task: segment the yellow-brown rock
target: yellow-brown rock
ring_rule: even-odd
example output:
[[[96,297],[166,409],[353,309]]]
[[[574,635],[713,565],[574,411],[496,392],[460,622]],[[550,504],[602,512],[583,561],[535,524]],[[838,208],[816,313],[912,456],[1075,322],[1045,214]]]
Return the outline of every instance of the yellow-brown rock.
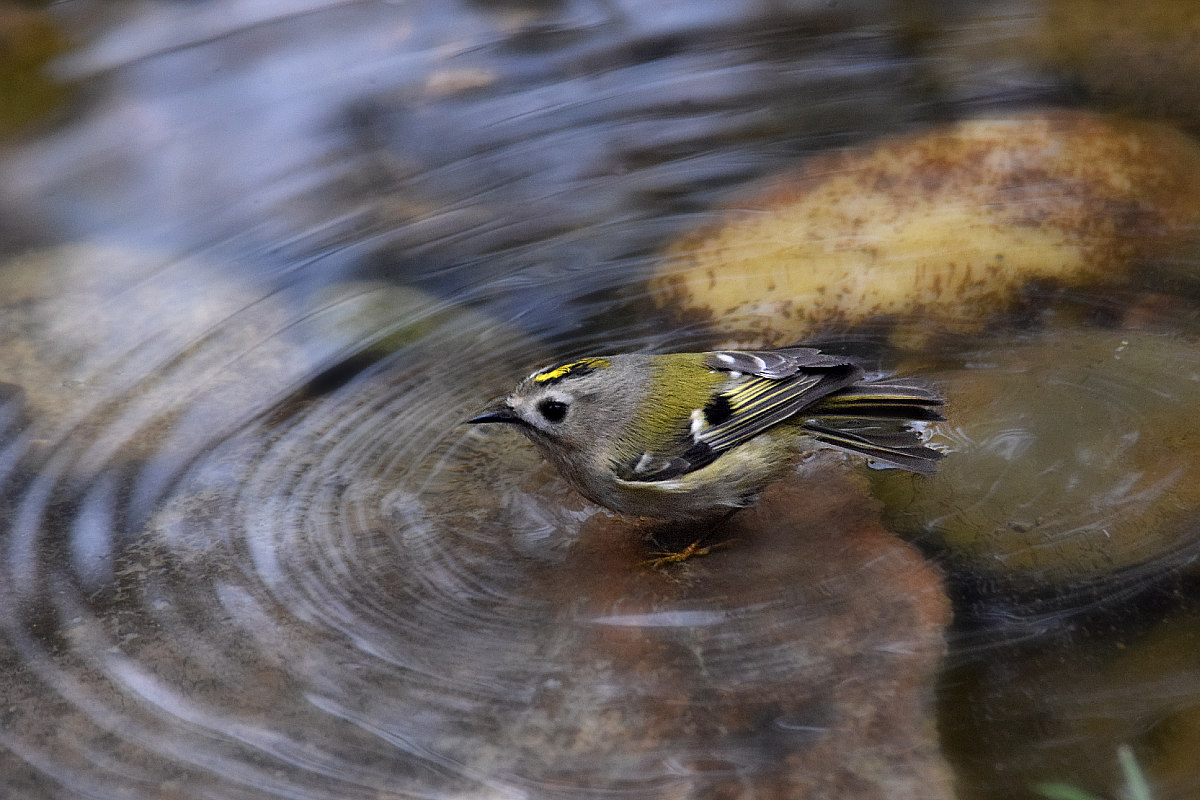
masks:
[[[744,343],[783,344],[826,330],[883,321],[920,333],[979,330],[990,318],[1018,307],[1030,285],[1077,287],[1127,282],[1139,267],[1194,256],[1200,225],[1200,146],[1169,126],[1069,112],[970,121],[882,142],[870,149],[825,154],[724,211],[718,220],[672,245],[649,285],[656,302],[688,319],[703,318],[717,330]]]

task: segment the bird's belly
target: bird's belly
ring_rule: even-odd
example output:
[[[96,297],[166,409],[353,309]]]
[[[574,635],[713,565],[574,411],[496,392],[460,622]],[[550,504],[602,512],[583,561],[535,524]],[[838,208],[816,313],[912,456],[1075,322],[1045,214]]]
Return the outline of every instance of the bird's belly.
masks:
[[[766,485],[788,473],[803,449],[791,431],[782,431],[781,435],[763,434],[723,455],[705,467],[672,479],[657,481],[626,481],[611,475],[611,484],[591,498],[620,513],[669,519],[696,519],[723,513],[753,503]]]

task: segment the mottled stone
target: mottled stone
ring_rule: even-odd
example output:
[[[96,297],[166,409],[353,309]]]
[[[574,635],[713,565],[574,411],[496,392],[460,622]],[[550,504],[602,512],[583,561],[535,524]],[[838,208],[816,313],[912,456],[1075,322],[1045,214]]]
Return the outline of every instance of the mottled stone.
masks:
[[[942,331],[976,331],[998,316],[1021,307],[1030,286],[1086,287],[1124,285],[1142,268],[1196,255],[1200,217],[1200,147],[1170,127],[1079,113],[1060,112],[968,121],[884,141],[866,149],[824,154],[728,207],[715,222],[680,240],[668,250],[650,286],[660,304],[686,318],[702,318],[721,334],[773,345],[796,341],[828,329],[882,320],[919,337]]]

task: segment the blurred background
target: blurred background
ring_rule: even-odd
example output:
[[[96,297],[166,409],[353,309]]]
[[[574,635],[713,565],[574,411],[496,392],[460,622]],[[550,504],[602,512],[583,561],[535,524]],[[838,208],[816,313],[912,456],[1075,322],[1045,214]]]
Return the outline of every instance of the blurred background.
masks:
[[[0,0],[0,725],[0,793],[12,798],[1126,797],[1121,747],[1160,799],[1200,797],[1200,596],[1196,590],[1200,374],[1195,273],[1200,246],[1200,11],[1191,0],[687,0]],[[642,565],[660,547],[647,523],[616,518],[575,497],[520,439],[459,424],[534,368],[587,353],[784,344],[803,339],[865,358],[874,370],[925,375],[948,395],[950,420],[931,435],[949,458],[930,481],[820,457],[738,519],[732,546],[668,571]]]

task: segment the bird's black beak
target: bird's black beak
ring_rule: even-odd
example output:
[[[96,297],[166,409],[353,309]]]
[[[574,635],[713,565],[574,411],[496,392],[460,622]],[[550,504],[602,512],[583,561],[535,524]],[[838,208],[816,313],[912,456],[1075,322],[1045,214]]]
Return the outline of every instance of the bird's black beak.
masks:
[[[500,404],[486,409],[478,415],[466,421],[469,424],[494,423],[519,423],[522,421],[512,408],[504,404]]]

